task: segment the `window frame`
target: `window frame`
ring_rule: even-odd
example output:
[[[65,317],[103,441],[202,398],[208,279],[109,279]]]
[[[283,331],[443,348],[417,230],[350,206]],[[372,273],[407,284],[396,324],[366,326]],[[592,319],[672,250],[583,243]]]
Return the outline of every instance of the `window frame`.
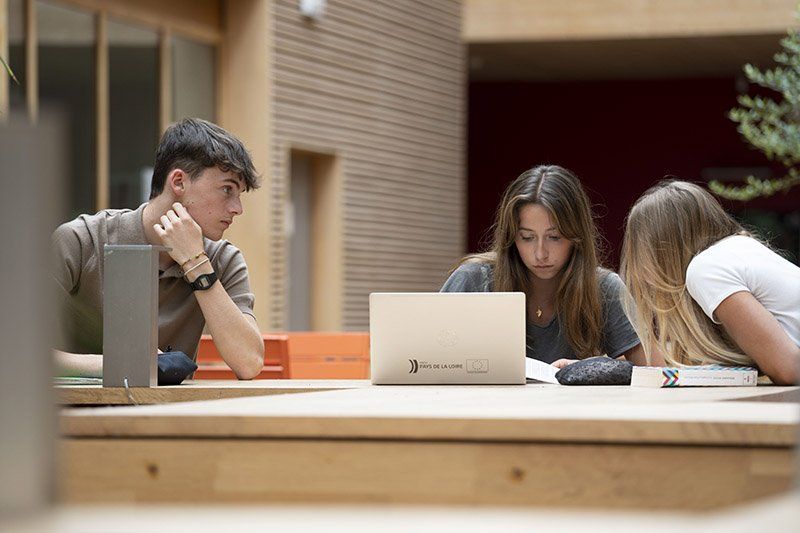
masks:
[[[94,82],[96,121],[95,125],[96,143],[95,155],[96,163],[96,211],[110,208],[110,159],[109,60],[107,27],[109,17],[123,23],[130,23],[156,32],[159,39],[158,49],[159,61],[158,84],[159,88],[158,107],[159,137],[172,121],[172,60],[171,45],[173,37],[180,37],[213,46],[216,66],[214,79],[215,89],[214,113],[218,118],[221,113],[220,82],[221,48],[223,33],[220,20],[208,15],[220,10],[221,0],[207,0],[201,3],[194,0],[172,1],[173,14],[155,11],[153,2],[124,0],[23,0],[25,19],[25,85],[27,116],[32,123],[37,123],[39,110],[38,87],[38,36],[36,24],[36,1],[42,1],[59,6],[77,8],[89,13],[94,18],[96,38],[95,47],[95,78]],[[8,0],[0,0],[0,52],[5,60],[8,55]],[[3,75],[0,81],[0,121],[9,113],[9,76]],[[194,10],[198,12],[198,17],[177,16]]]

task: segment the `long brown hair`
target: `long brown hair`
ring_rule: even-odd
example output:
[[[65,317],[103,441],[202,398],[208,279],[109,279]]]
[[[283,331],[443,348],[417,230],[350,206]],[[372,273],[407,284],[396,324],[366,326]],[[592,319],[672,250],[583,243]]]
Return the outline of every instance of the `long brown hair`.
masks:
[[[598,277],[600,262],[598,257],[599,237],[592,215],[589,200],[577,177],[567,169],[554,165],[540,165],[524,172],[506,188],[496,214],[493,229],[493,238],[488,252],[466,256],[458,263],[475,262],[492,264],[493,270],[493,290],[499,292],[523,292],[531,299],[530,273],[519,254],[514,241],[519,230],[521,207],[530,204],[539,204],[546,209],[561,236],[573,243],[571,255],[563,271],[554,302],[556,314],[570,346],[579,358],[602,354],[603,312]]]
[[[719,325],[713,323],[691,296],[686,287],[686,271],[691,260],[700,252],[722,239],[737,234],[749,235],[722,207],[708,192],[696,185],[682,181],[665,180],[645,192],[635,203],[628,214],[622,252],[620,273],[629,291],[625,309],[639,336],[648,358],[651,348],[658,347],[669,364],[683,365],[718,363],[743,365],[753,363],[736,345]]]

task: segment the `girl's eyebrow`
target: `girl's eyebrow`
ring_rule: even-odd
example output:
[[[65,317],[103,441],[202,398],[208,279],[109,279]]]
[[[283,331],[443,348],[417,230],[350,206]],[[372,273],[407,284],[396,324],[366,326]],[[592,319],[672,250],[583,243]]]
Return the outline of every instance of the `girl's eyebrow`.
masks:
[[[525,227],[520,227],[519,230],[522,231],[528,231],[533,232],[534,230],[529,229]],[[546,231],[557,231],[557,228],[554,227],[550,227],[545,230]]]

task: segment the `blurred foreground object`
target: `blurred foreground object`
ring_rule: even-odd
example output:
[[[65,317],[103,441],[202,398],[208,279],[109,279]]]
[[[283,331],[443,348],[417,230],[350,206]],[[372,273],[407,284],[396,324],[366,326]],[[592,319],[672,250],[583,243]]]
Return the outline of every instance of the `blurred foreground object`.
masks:
[[[0,337],[3,343],[0,353],[0,452],[0,525],[9,518],[31,515],[51,505],[54,499],[55,413],[52,390],[52,333],[55,329],[50,278],[50,235],[61,213],[60,202],[62,197],[59,184],[64,182],[63,133],[60,122],[43,114],[38,127],[23,118],[12,114],[0,129],[0,182],[3,192],[0,196],[0,249],[4,250],[0,256],[0,292],[3,296],[0,308]]]

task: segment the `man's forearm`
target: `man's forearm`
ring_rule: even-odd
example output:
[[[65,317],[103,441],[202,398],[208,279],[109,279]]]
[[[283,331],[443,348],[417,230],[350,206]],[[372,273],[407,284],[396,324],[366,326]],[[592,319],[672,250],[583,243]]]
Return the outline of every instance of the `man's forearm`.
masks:
[[[61,350],[53,350],[56,375],[68,377],[93,377],[102,378],[103,374],[103,364],[102,355],[96,354],[78,354],[60,351]]]
[[[204,291],[195,291],[196,296],[215,344],[223,359],[240,379],[251,379],[257,376],[263,367],[264,353],[264,345],[261,335],[256,326],[254,320],[245,315],[235,304],[222,286],[220,282],[216,282],[212,287]]]
[[[259,374],[263,366],[264,352],[263,342],[254,319],[243,314],[232,300],[221,283],[217,281],[209,289],[196,291],[195,294],[215,343],[223,359],[240,379],[251,379]],[[169,255],[180,266],[189,282],[194,282],[199,276],[213,272],[210,260],[203,251],[203,237],[200,226],[196,223],[182,204],[175,202],[167,213],[160,217],[161,224],[154,224],[153,229],[164,244],[170,249]]]

